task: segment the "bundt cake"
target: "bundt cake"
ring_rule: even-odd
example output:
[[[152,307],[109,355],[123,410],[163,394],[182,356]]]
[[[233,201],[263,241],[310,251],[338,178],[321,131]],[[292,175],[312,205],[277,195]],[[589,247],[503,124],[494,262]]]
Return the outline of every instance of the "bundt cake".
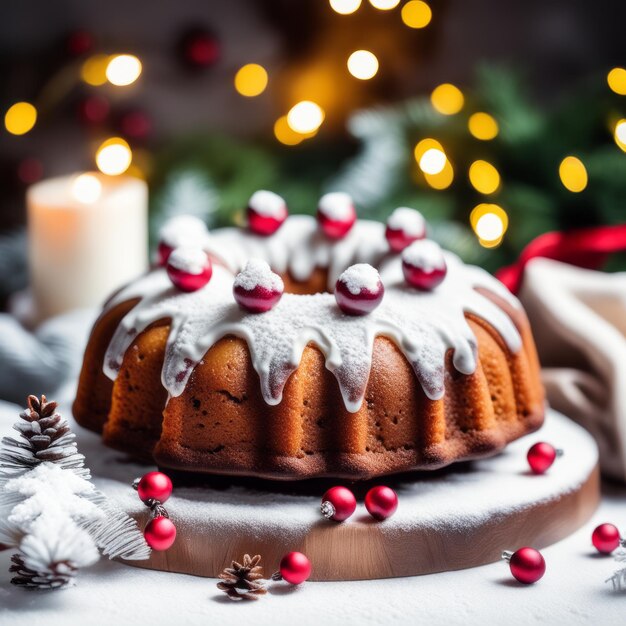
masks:
[[[174,286],[165,267],[157,267],[114,295],[95,324],[86,351],[73,412],[79,424],[102,433],[105,444],[170,469],[204,473],[235,474],[276,479],[300,479],[325,476],[360,479],[417,469],[434,469],[458,461],[495,454],[509,442],[538,428],[543,421],[544,403],[536,351],[527,320],[519,302],[485,270],[463,264],[455,255],[436,251],[436,245],[410,244],[425,235],[416,211],[396,212],[388,224],[356,219],[341,193],[325,199],[317,216],[287,215],[279,198],[267,193],[250,201],[248,228],[226,228],[208,232],[188,218],[169,225],[159,249],[163,264],[188,235],[201,241],[211,266],[205,286],[185,291]],[[385,290],[372,311],[356,315],[343,312],[333,295],[339,275],[355,263],[376,267]],[[262,313],[240,307],[232,294],[236,276],[251,258],[265,261],[281,277],[266,285],[280,290],[278,302]],[[426,277],[446,269],[438,286],[412,282],[418,269]],[[345,286],[358,299],[360,275],[371,281],[371,275],[356,269]],[[250,275],[237,280],[238,289],[246,289],[257,272],[263,292],[262,262],[255,264]],[[186,268],[197,276],[200,269]]]

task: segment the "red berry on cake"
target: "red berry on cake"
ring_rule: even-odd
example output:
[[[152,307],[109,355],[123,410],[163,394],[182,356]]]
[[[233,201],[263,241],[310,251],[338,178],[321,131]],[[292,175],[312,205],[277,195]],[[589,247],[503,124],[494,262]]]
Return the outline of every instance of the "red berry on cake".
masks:
[[[248,226],[253,233],[263,236],[269,236],[276,232],[288,216],[287,206],[285,200],[280,196],[270,191],[264,190],[259,190],[252,195],[248,203],[247,214]]]
[[[172,492],[172,483],[169,477],[164,473],[156,471],[152,471],[144,475],[137,484],[137,492],[139,497],[144,503],[150,500],[155,500],[162,503],[168,500]]]
[[[252,258],[247,263],[244,270],[238,273],[234,280],[233,289],[233,295],[241,308],[252,313],[260,313],[267,312],[275,306],[283,295],[284,285],[280,276],[272,271],[268,263],[261,259]]]
[[[179,247],[197,247],[202,248],[209,234],[206,224],[200,219],[192,215],[179,215],[168,220],[161,228],[159,232],[158,257],[158,262],[160,266],[165,266],[173,250]]]
[[[432,240],[422,239],[411,244],[402,252],[402,267],[405,279],[410,285],[419,289],[429,291],[434,289],[445,279],[447,272],[447,267],[443,253],[439,245]]]
[[[603,523],[595,528],[592,534],[592,542],[595,548],[602,554],[610,554],[621,545],[626,546],[626,542],[621,539],[619,531],[615,525],[608,523]]]
[[[170,255],[167,262],[167,273],[172,283],[180,290],[186,292],[191,292],[199,290],[206,285],[210,281],[212,274],[212,264],[210,259],[203,249],[195,247],[181,247],[175,249]]]
[[[311,573],[311,564],[309,559],[303,554],[299,552],[290,552],[282,558],[279,568],[280,576],[286,581],[292,584],[297,585],[306,581],[309,577]]]
[[[368,491],[365,498],[365,506],[369,513],[377,520],[381,521],[390,517],[396,512],[398,505],[398,497],[394,490],[386,486],[375,486]]]
[[[392,251],[398,253],[415,241],[424,239],[426,235],[426,223],[420,212],[411,208],[399,207],[394,210],[387,220],[385,236]]]
[[[348,315],[365,315],[372,312],[382,301],[384,294],[384,288],[377,270],[369,264],[362,263],[350,266],[338,278],[335,288],[335,298],[341,310]]]
[[[352,491],[345,487],[341,486],[335,486],[326,491],[322,498],[321,509],[322,515],[327,519],[331,519],[338,522],[344,521],[352,515],[356,508],[356,499]]]
[[[543,474],[550,468],[558,456],[562,455],[562,451],[557,449],[549,443],[543,442],[538,442],[529,448],[527,455],[527,459],[532,472],[536,474]]]
[[[317,218],[321,228],[327,237],[331,239],[340,239],[346,236],[356,222],[356,211],[352,199],[349,194],[342,192],[332,192],[326,194],[320,198],[318,205]]]
[[[149,546],[156,551],[163,551],[169,549],[173,544],[176,538],[176,529],[174,524],[168,517],[162,516],[157,516],[148,523],[144,531],[144,536]]]

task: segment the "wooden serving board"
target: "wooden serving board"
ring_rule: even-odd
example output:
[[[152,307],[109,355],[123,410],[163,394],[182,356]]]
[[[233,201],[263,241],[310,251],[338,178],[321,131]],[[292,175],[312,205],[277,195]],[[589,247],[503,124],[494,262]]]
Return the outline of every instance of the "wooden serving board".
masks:
[[[166,506],[179,532],[174,546],[166,552],[154,552],[149,561],[129,565],[215,578],[232,559],[240,560],[245,553],[262,555],[267,577],[276,569],[282,556],[293,549],[306,553],[313,565],[312,581],[349,580],[408,576],[473,567],[498,560],[503,550],[529,545],[542,548],[569,535],[589,519],[600,501],[598,455],[595,443],[588,433],[560,414],[551,411],[542,430],[512,444],[497,457],[451,467],[444,471],[383,478],[379,482],[397,489],[400,504],[395,516],[379,524],[370,518],[361,502],[368,485],[353,486],[360,502],[353,517],[341,524],[323,519],[319,513],[320,498],[328,484],[314,483],[304,485],[232,483],[212,478],[207,486],[177,486]],[[99,487],[144,525],[149,519],[145,509],[130,486],[131,479],[151,469],[133,464],[101,444],[98,438],[83,432],[80,443]],[[549,441],[565,451],[545,476],[535,476],[528,471],[526,452],[535,441]]]

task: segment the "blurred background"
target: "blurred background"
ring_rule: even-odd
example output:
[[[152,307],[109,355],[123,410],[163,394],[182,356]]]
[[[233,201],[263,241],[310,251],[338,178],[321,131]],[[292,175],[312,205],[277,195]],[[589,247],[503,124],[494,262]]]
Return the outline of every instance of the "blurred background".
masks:
[[[626,4],[612,0],[589,2],[522,0],[427,0],[230,0],[226,3],[204,0],[108,2],[4,0],[0,6],[0,107],[4,116],[0,142],[0,257],[4,277],[0,300],[26,284],[25,193],[28,186],[46,177],[98,169],[106,175],[131,174],[148,181],[151,235],[168,216],[187,212],[201,216],[211,227],[240,221],[248,197],[258,188],[270,188],[285,197],[292,212],[314,212],[319,194],[338,188],[353,195],[361,215],[384,220],[395,206],[418,207],[430,222],[433,237],[465,258],[493,270],[514,260],[528,242],[543,232],[626,222],[626,80],[624,38]],[[619,258],[613,266],[626,267]]]

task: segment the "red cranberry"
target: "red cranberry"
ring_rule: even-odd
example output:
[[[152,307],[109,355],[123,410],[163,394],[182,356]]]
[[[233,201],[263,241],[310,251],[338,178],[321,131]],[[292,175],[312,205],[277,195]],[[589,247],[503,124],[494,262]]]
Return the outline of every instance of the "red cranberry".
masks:
[[[365,498],[365,506],[369,513],[377,520],[381,521],[390,517],[396,512],[398,505],[398,497],[394,490],[386,486],[375,486],[368,491]]]
[[[169,256],[167,263],[167,272],[170,279],[174,285],[180,290],[186,292],[191,292],[196,291],[204,287],[210,281],[212,274],[212,264],[207,254],[201,248],[176,248]]]
[[[259,190],[252,195],[248,203],[247,212],[248,226],[253,233],[263,236],[269,236],[276,232],[288,216],[287,206],[283,198],[272,192],[264,190]]]
[[[426,233],[425,221],[420,212],[409,208],[401,207],[394,210],[387,221],[386,230],[386,238],[392,251],[398,253],[415,241],[425,238]]]
[[[235,299],[241,308],[253,313],[261,313],[266,312],[273,308],[281,298],[284,290],[284,285],[280,276],[274,273],[266,262],[260,259],[250,259],[243,271],[236,276],[233,287],[233,292]]]
[[[350,267],[340,275],[335,287],[335,298],[341,310],[348,315],[364,315],[370,313],[380,305],[384,295],[384,288],[377,270],[368,264],[357,264]]]
[[[432,290],[438,286],[445,279],[447,272],[447,268],[443,254],[440,247],[433,241],[424,239],[416,241],[407,247],[402,254],[402,267],[405,279],[412,286],[422,290]]]
[[[164,266],[166,265],[170,255],[175,248],[182,247],[202,247],[204,242],[208,236],[208,230],[205,223],[200,219],[192,215],[179,215],[168,220],[161,228],[159,232],[158,259],[159,265]]]
[[[340,239],[346,236],[356,222],[356,211],[352,199],[348,194],[341,192],[332,192],[324,195],[319,201],[317,215],[318,223],[327,237],[331,239]]]

